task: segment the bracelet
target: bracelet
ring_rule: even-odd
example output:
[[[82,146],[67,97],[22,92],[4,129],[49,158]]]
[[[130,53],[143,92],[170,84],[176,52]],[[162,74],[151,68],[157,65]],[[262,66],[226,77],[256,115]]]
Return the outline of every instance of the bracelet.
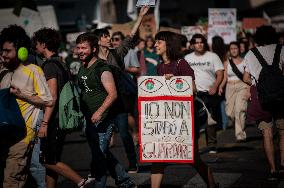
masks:
[[[49,123],[46,121],[42,121],[42,123],[47,124]]]

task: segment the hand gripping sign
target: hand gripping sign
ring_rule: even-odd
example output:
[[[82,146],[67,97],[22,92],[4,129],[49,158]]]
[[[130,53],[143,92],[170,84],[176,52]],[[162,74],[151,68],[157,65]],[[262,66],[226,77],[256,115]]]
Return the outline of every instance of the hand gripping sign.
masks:
[[[173,77],[169,80],[167,80],[162,76],[143,76],[138,79],[138,94],[139,126],[140,162],[164,162],[187,163],[194,163],[194,136],[193,103],[192,78],[188,76]]]

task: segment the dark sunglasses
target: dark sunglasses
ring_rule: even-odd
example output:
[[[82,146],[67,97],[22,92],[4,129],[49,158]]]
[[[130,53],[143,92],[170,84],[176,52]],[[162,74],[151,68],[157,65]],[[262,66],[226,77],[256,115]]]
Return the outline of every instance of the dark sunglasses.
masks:
[[[120,38],[118,37],[115,37],[111,38],[111,41],[118,42],[116,41],[120,41]]]

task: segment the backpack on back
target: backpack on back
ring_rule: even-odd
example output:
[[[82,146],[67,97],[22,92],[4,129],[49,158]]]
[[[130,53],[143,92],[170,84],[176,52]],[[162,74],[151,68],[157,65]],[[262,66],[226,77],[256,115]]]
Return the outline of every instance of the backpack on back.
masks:
[[[109,66],[112,72],[114,78],[118,96],[116,101],[113,104],[110,110],[110,114],[115,116],[115,115],[120,113],[123,110],[117,110],[122,108],[123,104],[124,112],[126,112],[134,113],[134,105],[136,101],[137,103],[138,90],[137,85],[131,76],[125,71],[124,72],[125,67],[123,59],[119,56],[115,50],[110,50],[110,52],[114,57],[115,58],[117,63],[120,68],[116,67],[117,66],[109,65]]]
[[[57,60],[54,58],[55,59],[50,59],[50,61],[54,62],[56,66],[60,69],[63,74],[64,78],[68,78],[68,80],[64,85],[59,95],[59,126],[61,129],[68,130],[73,130],[77,128],[84,123],[85,120],[82,111],[81,113],[80,102],[80,95],[76,87],[74,82],[72,81],[71,74],[68,70],[67,71],[61,63],[61,62]],[[46,63],[46,61],[43,65],[43,68]]]
[[[264,58],[263,57],[260,53],[257,48],[252,49],[252,51],[258,60],[262,67],[261,72],[260,72],[258,81],[256,81],[256,85],[258,94],[258,98],[260,102],[263,109],[269,111],[276,111],[282,108],[283,108],[284,102],[284,77],[280,68],[279,67],[280,59],[280,55],[282,47],[279,43],[276,47],[272,65],[268,65]]]
[[[109,117],[111,117],[112,118],[121,113],[131,112],[135,109],[134,108],[133,106],[136,101],[136,100],[138,93],[137,85],[130,75],[122,69],[124,69],[122,58],[121,60],[119,56],[115,50],[110,50],[110,52],[114,57],[119,67],[105,63],[110,69],[112,73],[114,79],[117,92],[117,98],[113,103],[109,110]],[[96,71],[95,71],[95,75],[101,75]],[[101,78],[96,78],[99,79]]]

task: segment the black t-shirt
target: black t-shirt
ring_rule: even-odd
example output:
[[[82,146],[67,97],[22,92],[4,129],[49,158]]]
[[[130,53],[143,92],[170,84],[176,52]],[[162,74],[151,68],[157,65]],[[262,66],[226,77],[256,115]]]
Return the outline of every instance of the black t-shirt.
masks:
[[[67,69],[65,64],[60,60],[60,57],[56,56],[52,56],[51,58],[47,59],[44,63],[42,67],[47,81],[53,78],[55,78],[57,81],[57,99],[55,107],[53,113],[56,117],[58,117],[58,113],[59,107],[58,108],[59,98],[60,94],[63,87],[68,80],[67,76],[66,78],[67,73]],[[64,68],[66,72],[63,72],[62,68],[59,67],[58,63],[60,63]]]

